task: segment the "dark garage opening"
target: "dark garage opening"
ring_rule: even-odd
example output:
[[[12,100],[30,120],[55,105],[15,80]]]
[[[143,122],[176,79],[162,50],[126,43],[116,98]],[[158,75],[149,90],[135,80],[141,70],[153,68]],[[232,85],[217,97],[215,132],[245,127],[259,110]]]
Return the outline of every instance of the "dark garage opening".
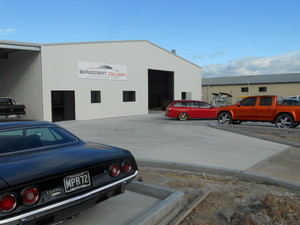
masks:
[[[74,91],[51,91],[52,107],[52,121],[54,122],[68,120],[75,120],[75,96]]]
[[[174,72],[148,69],[148,103],[149,109],[156,109],[165,110],[166,106],[174,99]]]

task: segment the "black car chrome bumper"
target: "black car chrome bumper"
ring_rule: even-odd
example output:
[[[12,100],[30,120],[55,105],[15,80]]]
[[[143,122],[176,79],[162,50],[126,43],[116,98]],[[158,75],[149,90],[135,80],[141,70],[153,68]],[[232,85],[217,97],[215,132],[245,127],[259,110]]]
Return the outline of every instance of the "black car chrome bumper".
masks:
[[[68,218],[81,212],[85,210],[89,206],[91,206],[108,198],[123,193],[125,184],[129,183],[137,175],[138,171],[128,177],[107,185],[90,191],[66,200],[56,203],[28,212],[15,216],[3,219],[0,219],[0,224],[15,225],[20,225],[24,224],[28,225],[35,224],[44,224],[56,222]]]

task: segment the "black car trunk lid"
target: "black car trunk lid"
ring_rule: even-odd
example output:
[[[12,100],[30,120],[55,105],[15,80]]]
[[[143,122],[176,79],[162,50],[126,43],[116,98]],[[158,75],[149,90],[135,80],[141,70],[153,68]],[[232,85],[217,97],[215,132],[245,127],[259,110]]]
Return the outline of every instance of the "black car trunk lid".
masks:
[[[0,156],[0,179],[4,180],[9,186],[13,186],[57,175],[55,174],[63,174],[69,171],[74,171],[104,162],[116,160],[118,158],[127,157],[132,155],[128,151],[104,145],[90,144],[83,144],[79,144],[62,148],[50,149],[42,149],[20,154],[13,154],[4,156]]]

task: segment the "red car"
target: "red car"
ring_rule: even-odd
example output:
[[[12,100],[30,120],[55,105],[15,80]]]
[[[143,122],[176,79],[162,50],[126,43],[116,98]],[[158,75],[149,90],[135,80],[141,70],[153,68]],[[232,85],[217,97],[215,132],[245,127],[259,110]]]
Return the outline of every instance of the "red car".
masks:
[[[174,118],[178,118],[180,120],[186,120],[192,118],[203,118],[214,119],[218,116],[216,114],[217,108],[206,102],[193,100],[175,100],[166,107],[166,109],[165,116]]]

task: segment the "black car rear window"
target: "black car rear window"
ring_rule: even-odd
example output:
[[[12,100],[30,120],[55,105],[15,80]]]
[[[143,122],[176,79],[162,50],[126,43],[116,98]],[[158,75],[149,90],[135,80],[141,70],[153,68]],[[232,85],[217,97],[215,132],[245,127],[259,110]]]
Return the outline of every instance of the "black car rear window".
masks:
[[[11,103],[9,99],[4,98],[0,98],[0,105],[3,106],[10,105],[10,103]]]
[[[33,127],[31,128],[26,128],[9,130],[1,131],[0,134],[0,154],[13,152],[32,149],[40,148],[44,147],[70,143],[77,141],[76,137],[62,129],[58,127]]]

